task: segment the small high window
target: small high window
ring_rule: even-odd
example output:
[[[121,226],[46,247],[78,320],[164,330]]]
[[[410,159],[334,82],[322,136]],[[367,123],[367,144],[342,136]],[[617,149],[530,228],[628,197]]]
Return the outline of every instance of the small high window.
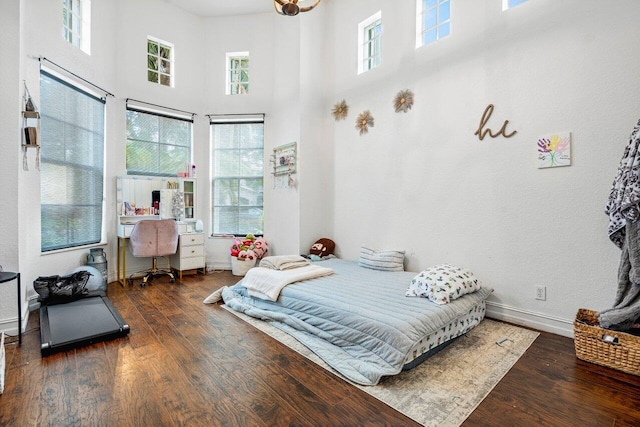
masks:
[[[247,94],[249,90],[249,52],[231,52],[226,54],[227,71],[226,86],[226,95],[232,95]]]
[[[451,27],[450,16],[450,0],[417,0],[417,29],[416,48],[433,42],[449,35]]]
[[[507,10],[521,4],[525,2],[527,0],[503,0],[503,11]]]
[[[381,65],[382,57],[382,28],[381,11],[378,12],[359,24],[358,29],[358,42],[359,46],[358,53],[358,74],[368,71]]]
[[[148,67],[147,74],[148,82],[157,83],[165,86],[174,87],[174,48],[173,44],[154,38],[148,36],[147,45],[147,61]]]
[[[63,38],[73,45],[79,48],[86,53],[90,55],[90,18],[91,4],[90,0],[62,0],[62,19],[63,17],[62,34]]]

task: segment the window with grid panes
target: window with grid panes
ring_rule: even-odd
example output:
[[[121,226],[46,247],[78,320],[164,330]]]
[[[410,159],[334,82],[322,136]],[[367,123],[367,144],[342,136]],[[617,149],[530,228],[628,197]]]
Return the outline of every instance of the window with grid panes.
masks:
[[[62,35],[64,39],[74,46],[80,49],[87,54],[90,54],[91,26],[91,0],[62,0]]]
[[[381,64],[382,58],[382,29],[381,10],[366,20],[359,24],[359,42],[360,46],[359,63],[358,72],[361,73],[377,67]]]
[[[149,82],[156,83],[166,86],[174,87],[174,76],[173,72],[174,68],[174,49],[173,44],[149,37],[147,41],[147,78]]]
[[[249,52],[236,52],[234,53],[227,53],[227,83],[226,94],[231,95],[247,94],[249,90]]]
[[[105,107],[105,101],[45,71],[41,71],[40,82],[41,104],[41,248],[42,252],[93,244],[101,242],[103,203]]]
[[[223,119],[211,121],[213,178],[212,185],[212,231],[214,235],[227,234],[242,235],[263,233],[263,186],[264,124],[262,116],[242,118],[232,122]]]
[[[450,11],[450,6],[451,0],[417,0],[417,9],[418,13],[417,20],[417,34],[416,46],[419,47],[433,42],[449,35],[451,30]]]
[[[82,19],[81,0],[63,0],[63,38],[73,45],[79,48],[80,47],[81,33]]]

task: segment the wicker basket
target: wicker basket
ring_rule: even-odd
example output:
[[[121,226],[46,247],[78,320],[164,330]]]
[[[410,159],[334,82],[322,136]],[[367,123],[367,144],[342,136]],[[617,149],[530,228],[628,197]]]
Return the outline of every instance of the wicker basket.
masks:
[[[606,329],[599,327],[598,312],[586,309],[579,309],[574,322],[574,337],[576,356],[582,360],[636,375],[640,375],[640,337],[625,333]]]

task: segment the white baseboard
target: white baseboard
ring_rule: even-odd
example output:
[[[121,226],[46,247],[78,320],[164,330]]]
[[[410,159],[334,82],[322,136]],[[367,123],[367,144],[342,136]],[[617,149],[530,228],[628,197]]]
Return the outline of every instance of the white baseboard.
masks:
[[[573,319],[569,320],[550,316],[544,314],[507,306],[499,303],[487,301],[487,309],[486,316],[493,319],[500,320],[518,325],[524,326],[543,331],[548,332],[567,337],[573,338]]]
[[[16,337],[18,336],[17,317],[7,318],[9,319],[0,320],[0,331],[3,331],[7,336]],[[24,332],[26,324],[29,322],[28,321],[29,312],[27,311],[24,319],[22,319],[22,329]]]
[[[0,395],[2,394],[4,390],[5,368],[5,352],[4,341],[5,337],[4,332],[0,332]]]
[[[206,263],[206,272],[209,272],[217,270],[232,270],[232,267],[230,262],[222,262],[218,263]]]

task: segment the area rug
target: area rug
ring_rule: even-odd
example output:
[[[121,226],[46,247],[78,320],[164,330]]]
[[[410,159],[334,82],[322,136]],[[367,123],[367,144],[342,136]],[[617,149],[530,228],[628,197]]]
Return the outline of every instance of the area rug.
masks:
[[[377,386],[363,386],[351,383],[381,401],[425,426],[460,426],[473,411],[499,382],[535,340],[540,333],[497,321],[486,319],[475,328],[412,370],[405,371],[395,376],[383,378]],[[326,364],[317,356],[294,338],[266,322],[242,314],[223,306],[228,311],[338,376],[340,375]]]

